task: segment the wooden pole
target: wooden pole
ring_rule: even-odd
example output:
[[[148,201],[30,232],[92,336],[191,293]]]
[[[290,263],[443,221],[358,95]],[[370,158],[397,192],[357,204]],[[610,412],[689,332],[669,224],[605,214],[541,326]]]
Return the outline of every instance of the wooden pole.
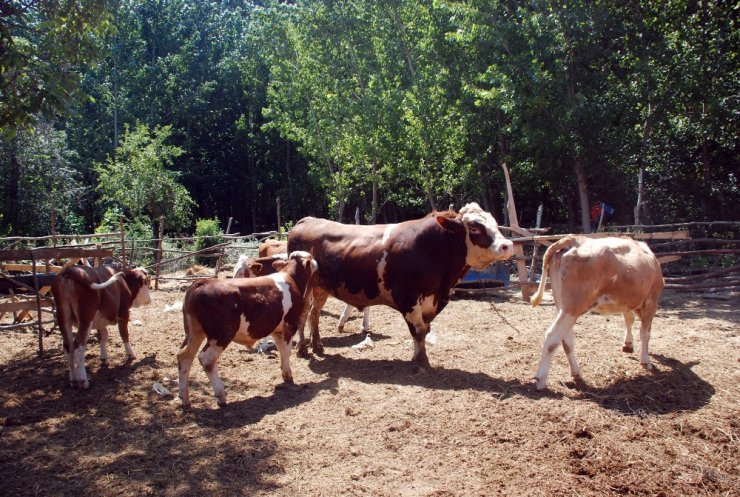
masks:
[[[523,249],[521,244],[514,244],[514,251],[518,273],[520,286],[522,293],[522,299],[526,302],[530,302],[531,290],[528,284],[528,278],[525,258],[524,257]],[[505,177],[507,192],[507,208],[510,225],[514,228],[519,228],[518,219],[515,206],[512,188],[510,180],[508,168],[505,162],[502,165]]]
[[[217,278],[222,264],[222,262],[223,252],[222,252],[217,259],[216,264],[215,275],[213,276]],[[227,224],[227,228],[225,233],[226,235],[230,234],[230,230],[232,225],[233,217],[229,217],[228,223]]]
[[[127,267],[126,248],[125,237],[124,224],[123,220],[123,216],[120,216],[119,219],[120,235],[121,239],[122,253],[122,266],[125,270]]]
[[[278,195],[276,198],[277,221],[277,240],[281,240],[282,229],[281,224],[281,215],[280,202],[280,198]]]
[[[160,275],[162,254],[163,236],[164,216],[160,216],[159,223],[156,255],[155,284],[155,291],[158,290],[158,284]]]

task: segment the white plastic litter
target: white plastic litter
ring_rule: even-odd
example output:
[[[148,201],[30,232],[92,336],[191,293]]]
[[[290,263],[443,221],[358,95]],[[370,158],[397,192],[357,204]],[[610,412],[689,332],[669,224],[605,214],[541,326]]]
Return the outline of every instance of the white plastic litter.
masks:
[[[436,345],[438,340],[438,338],[435,332],[431,331],[426,335],[425,340],[427,344],[432,345]]]
[[[266,337],[268,338],[263,339],[255,349],[256,352],[264,354],[277,349],[277,347],[274,341],[271,337]]]
[[[174,304],[170,305],[166,305],[164,308],[164,312],[173,312],[182,310],[183,302],[181,301],[176,301]]]
[[[358,350],[372,349],[374,348],[374,344],[369,334],[368,334],[363,341],[357,344],[352,346],[353,349]]]
[[[171,395],[171,393],[165,386],[160,383],[155,381],[153,384],[153,390],[158,394],[163,396],[170,395]]]
[[[135,320],[130,321],[130,324],[134,326],[143,326],[143,322],[140,320],[137,319]]]

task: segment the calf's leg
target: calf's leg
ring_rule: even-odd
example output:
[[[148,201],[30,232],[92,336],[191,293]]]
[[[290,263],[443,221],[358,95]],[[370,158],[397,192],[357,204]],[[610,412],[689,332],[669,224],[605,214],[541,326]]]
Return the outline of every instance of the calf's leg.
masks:
[[[218,374],[217,367],[218,359],[225,349],[217,344],[216,340],[208,340],[204,349],[198,355],[199,360],[211,383],[219,406],[226,406],[226,395],[225,388]]]
[[[294,382],[290,365],[290,360],[291,349],[290,340],[285,340],[283,332],[277,332],[272,334],[274,340],[277,347],[280,358],[283,382],[292,384]]]
[[[624,341],[622,351],[628,353],[633,353],[633,341],[632,328],[634,323],[635,317],[634,312],[628,311],[623,313],[626,329],[624,337]]]
[[[540,364],[535,377],[536,383],[536,388],[540,390],[545,388],[553,353],[559,344],[571,333],[577,318],[560,310],[555,320],[546,332],[545,337]]]
[[[124,318],[120,318],[118,324],[119,333],[121,337],[126,352],[127,358],[127,362],[131,362],[136,359],[136,357],[132,348],[129,341],[128,316]]]
[[[205,338],[204,334],[199,327],[190,326],[185,338],[177,354],[179,381],[179,395],[183,407],[187,407],[191,405],[189,394],[189,376],[192,364],[199,348]]]
[[[575,381],[579,381],[581,378],[581,372],[580,367],[577,361],[574,350],[574,333],[572,329],[564,336],[562,341],[562,345],[569,363],[571,375]]]

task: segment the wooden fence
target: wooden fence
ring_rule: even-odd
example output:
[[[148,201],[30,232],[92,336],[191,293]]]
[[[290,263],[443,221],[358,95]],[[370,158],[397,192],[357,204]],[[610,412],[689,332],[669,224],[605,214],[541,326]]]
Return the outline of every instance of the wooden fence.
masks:
[[[0,330],[12,330],[20,328],[35,328],[39,337],[39,354],[43,351],[42,337],[45,325],[54,325],[53,302],[49,294],[49,278],[69,265],[80,263],[118,262],[127,267],[143,265],[153,273],[154,289],[158,290],[160,281],[175,279],[189,281],[203,276],[172,276],[177,268],[194,264],[196,256],[216,259],[211,277],[218,275],[226,259],[236,259],[240,253],[255,255],[259,242],[278,233],[270,231],[245,235],[227,233],[218,237],[219,243],[197,251],[192,248],[198,239],[216,237],[174,237],[128,240],[123,233],[0,238],[0,295]],[[661,261],[667,288],[679,291],[719,292],[740,288],[740,262],[740,222],[699,222],[654,226],[611,226],[608,231],[586,235],[592,237],[621,236],[625,235],[648,243]],[[548,228],[499,227],[515,242],[516,255],[508,264],[510,274],[518,274],[519,278],[512,283],[520,288],[523,299],[527,300],[540,279],[542,246],[547,246],[566,234],[547,234]],[[3,324],[2,318],[12,312],[12,322]],[[52,314],[43,320],[43,313]]]

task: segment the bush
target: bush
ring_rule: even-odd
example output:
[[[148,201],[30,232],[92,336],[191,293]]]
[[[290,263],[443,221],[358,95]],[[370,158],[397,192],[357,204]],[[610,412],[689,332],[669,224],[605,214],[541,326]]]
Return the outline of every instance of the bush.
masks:
[[[200,219],[196,221],[196,227],[195,234],[196,238],[195,245],[195,250],[199,251],[223,242],[223,233],[216,218],[212,219]],[[215,266],[216,258],[200,255],[195,258],[199,264],[211,266]]]

